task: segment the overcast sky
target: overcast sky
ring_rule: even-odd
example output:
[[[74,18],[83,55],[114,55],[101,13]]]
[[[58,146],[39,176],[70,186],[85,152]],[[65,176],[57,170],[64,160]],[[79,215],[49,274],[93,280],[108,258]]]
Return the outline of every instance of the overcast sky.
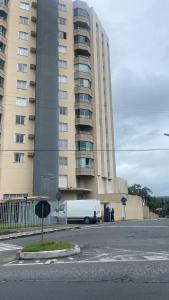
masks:
[[[164,132],[169,132],[169,16],[169,0],[86,0],[89,5],[93,6],[110,38],[111,52],[113,104],[114,108],[114,116],[115,138],[116,149],[130,149],[169,148],[169,138],[163,135]],[[155,195],[169,195],[169,151],[156,151],[152,152],[116,152],[117,175],[128,180],[129,185],[135,183],[139,183],[152,189]]]

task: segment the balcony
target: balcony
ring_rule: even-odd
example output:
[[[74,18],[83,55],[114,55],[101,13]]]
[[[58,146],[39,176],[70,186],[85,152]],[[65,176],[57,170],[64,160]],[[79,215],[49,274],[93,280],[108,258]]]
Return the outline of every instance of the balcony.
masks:
[[[74,42],[74,48],[75,52],[77,49],[81,49],[82,51],[86,51],[88,54],[88,56],[91,56],[91,52],[90,45],[87,43],[76,42],[75,44]]]
[[[90,34],[88,30],[83,28],[77,28],[79,29],[74,29],[74,35],[80,35],[88,37],[89,41],[90,39]]]
[[[91,63],[91,62],[90,58],[82,55],[77,55],[79,56],[75,56],[74,63],[77,64],[86,64],[90,66],[90,68],[92,68]]]
[[[35,155],[35,153],[33,152],[28,152],[27,156],[30,158],[33,158]]]
[[[29,103],[30,103],[34,104],[36,101],[36,99],[34,98],[29,98]]]
[[[31,19],[32,22],[35,23],[37,22],[37,17],[36,16],[32,16]]]
[[[34,64],[30,64],[30,69],[32,70],[36,70],[36,65]]]
[[[93,111],[93,107],[92,102],[86,102],[79,100],[80,101],[76,101],[75,108],[76,109],[86,109],[92,111]]]
[[[35,115],[29,115],[29,120],[31,121],[35,121]]]
[[[94,137],[92,132],[90,131],[86,132],[88,131],[84,132],[86,131],[77,131],[76,134],[76,141],[82,140],[80,141],[84,140],[82,141],[89,141],[93,143],[94,141]],[[85,152],[86,154],[86,151]]]
[[[76,94],[82,93],[90,95],[92,98],[92,92],[91,88],[87,87],[75,86],[75,94]]]
[[[35,139],[35,135],[33,134],[28,134],[28,139],[33,140]]]
[[[32,37],[36,38],[37,34],[36,31],[31,31],[31,37]]]
[[[8,12],[8,8],[7,3],[6,1],[0,1],[0,14],[5,13],[7,16]]]
[[[32,8],[36,8],[35,9],[37,8],[37,3],[38,2],[34,1],[32,3]]]
[[[88,119],[79,117],[76,117],[75,121],[76,125],[80,125],[85,126],[83,125],[88,126],[89,126],[93,128],[93,120],[92,119]]]
[[[30,52],[36,54],[36,48],[32,47],[30,48]]]
[[[34,81],[30,81],[30,85],[31,87],[35,87],[36,86],[36,82]]]
[[[76,151],[76,158],[85,158],[94,159],[94,152],[92,151]]]
[[[94,177],[95,175],[95,173],[94,168],[76,168],[76,175],[79,176],[89,176]]]
[[[92,79],[92,73],[90,72],[84,72],[76,71],[74,74],[75,79],[81,78],[86,79],[88,79],[91,83]]]
[[[74,16],[74,22],[80,22],[85,23],[90,29],[90,22],[88,18],[83,16]]]

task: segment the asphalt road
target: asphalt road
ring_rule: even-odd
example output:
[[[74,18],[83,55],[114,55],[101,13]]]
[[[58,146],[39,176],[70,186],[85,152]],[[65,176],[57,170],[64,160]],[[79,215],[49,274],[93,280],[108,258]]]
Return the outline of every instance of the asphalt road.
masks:
[[[102,300],[106,299],[121,300],[141,300],[152,299],[169,300],[169,220],[156,221],[124,222],[104,225],[98,225],[90,227],[86,226],[82,230],[77,230],[48,234],[49,239],[69,241],[79,244],[82,250],[80,255],[73,257],[57,260],[21,262],[15,261],[11,262],[11,253],[15,253],[18,250],[13,250],[0,253],[1,258],[5,255],[10,257],[10,264],[1,260],[0,273],[0,300],[28,300],[32,300],[36,299],[45,300],[60,300],[93,299]],[[40,237],[29,237],[3,242],[9,246],[15,245],[16,248],[35,241]]]

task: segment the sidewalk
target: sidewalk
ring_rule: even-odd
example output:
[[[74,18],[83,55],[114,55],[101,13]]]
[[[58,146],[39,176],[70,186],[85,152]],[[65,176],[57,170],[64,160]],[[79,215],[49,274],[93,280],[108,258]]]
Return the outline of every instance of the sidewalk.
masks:
[[[41,228],[28,228],[24,230],[26,231],[16,232],[14,233],[4,234],[0,235],[0,241],[2,241],[12,239],[16,239],[21,237],[25,237],[38,235],[41,234]],[[81,225],[57,225],[57,227],[53,227],[47,228],[44,229],[44,234],[47,233],[57,232],[62,231],[74,230],[81,229],[81,227],[84,225],[79,224]],[[19,231],[19,229],[17,230]]]

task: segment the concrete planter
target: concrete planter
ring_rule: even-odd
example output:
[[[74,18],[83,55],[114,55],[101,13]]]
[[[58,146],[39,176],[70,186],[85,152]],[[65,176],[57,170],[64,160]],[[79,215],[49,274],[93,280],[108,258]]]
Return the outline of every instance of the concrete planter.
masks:
[[[19,252],[18,254],[19,258],[18,256],[17,258],[25,260],[40,259],[49,259],[65,257],[75,255],[80,253],[80,247],[77,245],[75,245],[74,248],[67,249],[63,250],[47,251],[35,252]]]

